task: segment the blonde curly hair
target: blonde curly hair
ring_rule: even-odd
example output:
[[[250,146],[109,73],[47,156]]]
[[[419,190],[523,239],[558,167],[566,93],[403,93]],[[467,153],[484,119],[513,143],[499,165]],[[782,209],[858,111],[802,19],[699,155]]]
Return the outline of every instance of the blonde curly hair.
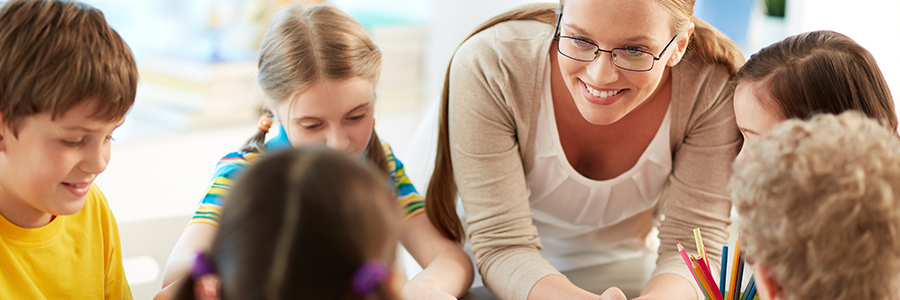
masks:
[[[769,276],[782,287],[784,299],[899,299],[900,249],[900,140],[890,131],[873,120],[851,111],[836,116],[828,114],[815,116],[810,121],[788,120],[747,147],[735,163],[729,187],[741,220],[739,224],[741,245],[749,262],[761,263],[769,268]]]

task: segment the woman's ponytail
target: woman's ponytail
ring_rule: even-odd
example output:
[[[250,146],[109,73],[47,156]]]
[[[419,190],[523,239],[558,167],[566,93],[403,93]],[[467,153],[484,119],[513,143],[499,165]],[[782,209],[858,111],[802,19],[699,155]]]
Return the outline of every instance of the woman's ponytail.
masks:
[[[738,69],[742,66],[745,60],[739,47],[729,38],[723,33],[708,23],[694,16],[690,17],[695,26],[693,35],[687,48],[695,52],[707,63],[719,63],[725,65],[732,76],[736,74]]]
[[[426,192],[425,207],[426,214],[433,225],[447,237],[461,244],[464,240],[465,233],[456,211],[456,204],[457,188],[454,180],[450,154],[448,114],[449,94],[449,81],[450,69],[448,65],[445,77],[441,99],[438,140],[434,169]],[[479,26],[467,39],[478,33],[499,23],[511,20],[535,20],[554,25],[558,16],[556,4],[543,3],[527,5],[517,9],[501,14]]]

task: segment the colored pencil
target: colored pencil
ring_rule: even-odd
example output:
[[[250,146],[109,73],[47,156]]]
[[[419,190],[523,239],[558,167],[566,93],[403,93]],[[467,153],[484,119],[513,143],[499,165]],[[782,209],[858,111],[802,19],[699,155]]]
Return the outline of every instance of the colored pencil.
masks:
[[[708,263],[703,261],[701,257],[699,264],[701,270],[703,275],[708,283],[708,286],[716,300],[724,300],[724,298],[715,282],[715,280],[711,273],[711,270],[707,267]]]
[[[710,300],[721,300],[714,297],[711,286],[705,276],[703,276],[702,270],[699,262],[691,254],[692,269],[696,275],[699,279],[701,288]]]
[[[694,228],[693,232],[695,237],[695,241],[697,245],[698,254],[698,258],[703,258],[707,263],[708,264],[708,258],[705,249],[705,247],[702,241],[701,233],[699,228]],[[707,264],[707,268],[710,268],[709,267]]]
[[[677,248],[688,268],[688,269],[694,276],[696,282],[701,291],[703,291],[703,292],[707,299],[711,299],[709,294],[707,294],[700,282],[700,280],[698,276],[698,274],[694,273],[690,259],[684,248],[680,243],[681,242],[676,241]]]
[[[735,252],[738,256],[737,260],[738,262],[738,267],[736,283],[736,290],[735,288],[736,293],[734,297],[733,296],[733,300],[738,300],[741,298],[737,295],[741,295],[740,294],[742,283],[742,277],[744,269],[743,257],[742,252]]]
[[[727,245],[723,247],[721,258],[721,264],[720,277],[719,286],[720,292],[724,297],[726,294],[726,277],[727,271],[728,251],[728,247]]]
[[[753,300],[756,295],[757,291],[757,287],[754,280],[754,282],[750,284],[749,291],[745,293],[748,294],[747,299],[749,300]]]
[[[751,275],[748,285],[745,291],[742,295],[741,300],[752,300],[751,296],[749,295],[751,291],[755,289],[755,284],[754,275]],[[751,297],[751,298],[749,298],[747,297]]]
[[[738,262],[740,247],[739,240],[735,242],[735,247],[733,251],[732,260],[732,268],[731,279],[728,292],[729,299],[733,299],[736,292],[735,288],[736,286],[738,267]]]

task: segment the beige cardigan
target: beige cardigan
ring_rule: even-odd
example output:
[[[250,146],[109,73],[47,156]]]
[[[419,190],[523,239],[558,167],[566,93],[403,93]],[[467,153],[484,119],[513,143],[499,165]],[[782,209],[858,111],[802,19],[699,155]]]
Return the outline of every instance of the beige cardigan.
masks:
[[[533,224],[525,175],[532,162],[543,77],[552,40],[554,25],[533,21],[507,21],[480,32],[461,45],[453,59],[450,72],[449,133],[454,178],[465,209],[468,237],[471,241],[476,264],[486,286],[500,299],[525,299],[536,282],[545,276],[560,273],[541,256],[541,241]],[[661,242],[657,266],[652,275],[674,273],[697,285],[677,250],[675,240],[679,241],[691,252],[695,253],[692,228],[701,228],[710,263],[718,266],[722,247],[726,241],[731,202],[726,195],[726,184],[731,172],[731,163],[739,150],[741,137],[735,123],[732,100],[733,89],[728,85],[729,74],[725,66],[706,63],[690,49],[681,62],[672,69],[671,131],[670,138],[673,168],[656,211],[660,214],[659,235]]]

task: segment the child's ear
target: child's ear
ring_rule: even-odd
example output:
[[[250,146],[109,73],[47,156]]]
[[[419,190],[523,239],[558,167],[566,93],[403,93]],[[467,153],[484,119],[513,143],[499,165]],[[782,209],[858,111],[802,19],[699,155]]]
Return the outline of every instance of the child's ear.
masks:
[[[783,299],[783,291],[781,285],[770,276],[771,270],[763,264],[759,263],[753,264],[755,283],[756,281],[757,294],[761,300],[772,300]]]

